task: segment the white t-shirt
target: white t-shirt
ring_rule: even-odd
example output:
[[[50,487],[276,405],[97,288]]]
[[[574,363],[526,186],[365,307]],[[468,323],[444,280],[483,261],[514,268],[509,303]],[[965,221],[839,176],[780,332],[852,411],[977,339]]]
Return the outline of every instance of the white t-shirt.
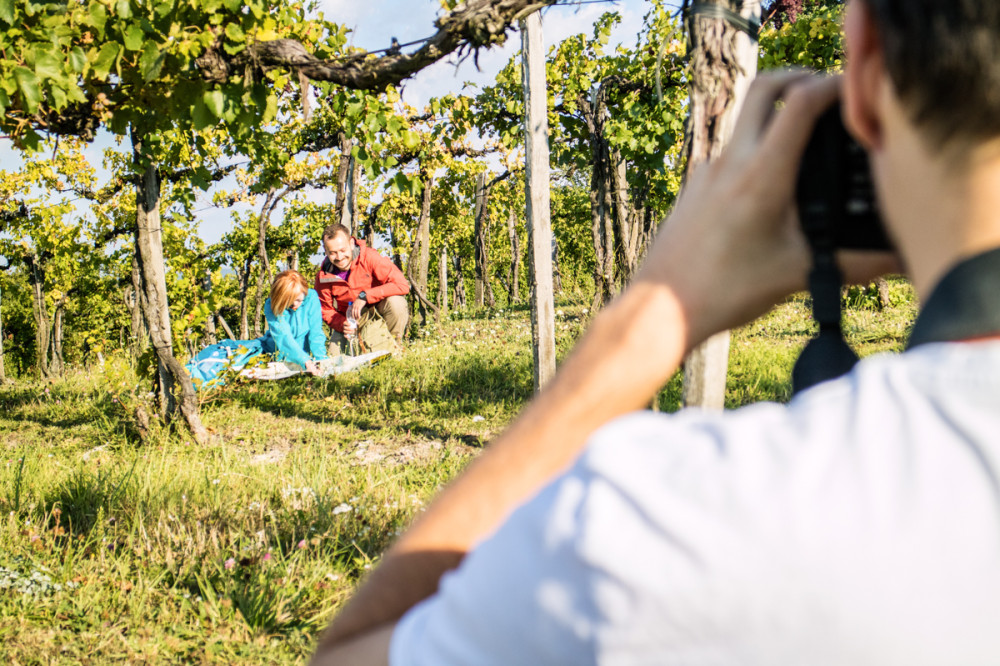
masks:
[[[718,415],[689,410],[676,415],[635,414],[599,430],[574,467],[513,513],[503,526],[443,579],[439,593],[405,614],[393,635],[389,654],[392,666],[595,664],[846,664],[851,665],[1000,664],[1000,342],[926,345],[906,353],[866,359],[847,377],[808,390],[788,405],[760,404]]]

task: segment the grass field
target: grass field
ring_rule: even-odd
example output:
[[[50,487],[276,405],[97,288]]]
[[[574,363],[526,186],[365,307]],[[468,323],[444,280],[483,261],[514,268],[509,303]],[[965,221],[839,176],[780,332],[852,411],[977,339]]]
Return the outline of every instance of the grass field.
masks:
[[[77,372],[57,384],[20,381],[0,388],[0,644],[9,664],[141,662],[300,663],[309,657],[319,633],[356,584],[407,522],[513,418],[531,394],[530,318],[524,310],[490,312],[453,320],[412,342],[402,357],[352,375],[322,380],[295,377],[281,382],[236,384],[204,397],[202,418],[215,437],[204,447],[154,421],[147,440],[139,441],[134,409],[148,400],[127,362],[112,356],[103,368]],[[788,400],[791,366],[812,329],[805,300],[798,296],[747,327],[733,332],[727,403],[730,408],[763,400]],[[900,350],[916,310],[908,284],[891,284],[893,307],[879,312],[870,294],[852,292],[845,324],[849,341],[863,354]],[[562,303],[557,315],[560,354],[567,353],[588,318],[582,304]],[[658,402],[665,412],[679,408],[680,376],[669,381]]]

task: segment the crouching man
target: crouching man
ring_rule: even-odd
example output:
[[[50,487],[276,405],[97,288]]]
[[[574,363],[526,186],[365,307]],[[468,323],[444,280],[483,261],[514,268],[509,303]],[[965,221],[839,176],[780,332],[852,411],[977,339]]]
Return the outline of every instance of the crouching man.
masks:
[[[367,346],[378,346],[377,328],[385,328],[395,341],[396,345],[400,344],[409,320],[408,306],[405,297],[410,288],[408,281],[394,263],[352,236],[348,228],[340,224],[327,226],[321,238],[326,257],[322,263],[315,280],[315,289],[319,296],[323,320],[331,328],[329,352],[333,356],[346,346],[346,336],[356,333],[362,341],[375,340]],[[353,327],[348,326],[349,318],[358,323]]]

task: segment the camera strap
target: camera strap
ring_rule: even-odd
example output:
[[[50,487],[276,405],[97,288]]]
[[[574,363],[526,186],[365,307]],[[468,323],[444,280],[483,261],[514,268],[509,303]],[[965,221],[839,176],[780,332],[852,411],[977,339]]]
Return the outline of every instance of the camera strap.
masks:
[[[938,283],[917,318],[906,346],[907,350],[928,343],[970,341],[1000,337],[1000,253],[1000,247],[958,262]],[[813,315],[819,326],[819,334],[808,343],[793,368],[792,379],[793,395],[825,380],[833,379],[848,372],[857,361],[857,357],[844,341],[840,327],[841,317],[839,304],[840,274],[833,260],[832,251],[826,246],[815,253],[813,270],[810,276],[810,289],[813,299]]]
[[[812,300],[813,319],[818,323],[818,335],[809,341],[794,365],[792,375],[792,389],[794,395],[816,384],[845,374],[857,363],[858,357],[844,340],[841,325],[842,317],[840,300],[842,277],[835,260],[832,242],[828,236],[817,236],[813,245],[813,266],[809,278],[809,289]]]
[[[913,328],[906,348],[911,349],[919,345],[938,342],[970,341],[1000,335],[1000,248],[995,248],[962,261],[949,270],[936,286],[918,316]]]

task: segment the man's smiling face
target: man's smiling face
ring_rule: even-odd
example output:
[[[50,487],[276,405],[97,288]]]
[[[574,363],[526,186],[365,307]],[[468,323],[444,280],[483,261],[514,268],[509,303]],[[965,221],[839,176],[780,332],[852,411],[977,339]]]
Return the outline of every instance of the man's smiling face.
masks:
[[[332,265],[339,271],[345,271],[349,269],[351,265],[353,251],[351,240],[349,237],[343,234],[338,234],[331,238],[327,238],[324,242],[325,252]]]

